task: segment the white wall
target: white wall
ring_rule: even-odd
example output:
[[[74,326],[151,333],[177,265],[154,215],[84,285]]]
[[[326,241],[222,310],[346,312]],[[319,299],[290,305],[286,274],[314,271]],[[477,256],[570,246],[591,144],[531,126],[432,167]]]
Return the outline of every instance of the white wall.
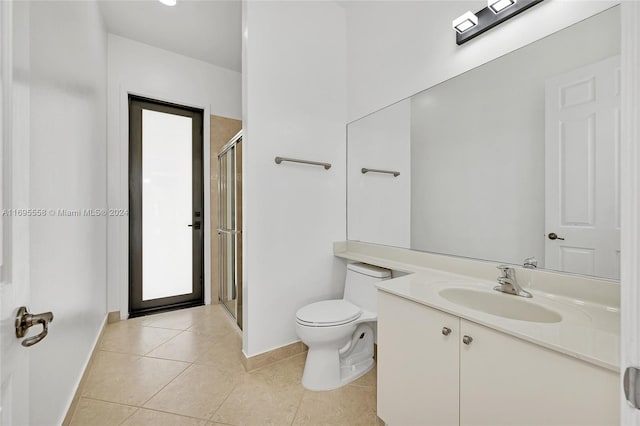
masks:
[[[30,424],[45,425],[61,424],[106,315],[106,266],[107,222],[105,217],[60,217],[50,211],[60,209],[104,209],[107,203],[106,160],[106,83],[107,49],[106,33],[96,2],[51,2],[22,2],[17,8],[16,31],[24,33],[28,31],[29,45],[15,53],[22,58],[16,72],[17,96],[29,94],[28,99],[15,99],[22,107],[28,105],[29,117],[29,141],[18,141],[17,149],[29,148],[29,168],[13,170],[18,179],[24,179],[24,173],[28,173],[29,205],[13,207],[47,209],[47,216],[30,219],[29,240],[30,308],[33,313],[52,311],[55,317],[46,340],[24,351],[24,356],[29,358],[29,384]]]
[[[348,127],[347,173],[348,177],[347,191],[348,239],[375,243],[407,248],[411,246],[411,100],[404,100],[352,123]],[[401,172],[398,177],[388,174],[368,173],[364,175],[361,171],[362,167],[396,171]]]
[[[241,115],[241,80],[240,73],[110,34],[108,38],[108,152],[109,176],[108,202],[110,208],[128,209],[128,93],[204,109],[204,174],[205,211],[202,217],[209,217],[208,213],[210,192],[209,187],[209,114],[239,119]],[[127,318],[128,310],[128,217],[109,217],[109,247],[108,256],[109,276],[108,311],[120,311],[122,319]],[[211,233],[209,220],[203,221],[205,232],[205,283],[210,282],[210,255]],[[205,284],[205,302],[210,302],[210,286]]]
[[[344,2],[347,12],[349,122],[409,96],[570,25],[620,2],[617,1],[579,0],[556,0],[543,2],[475,39],[461,46],[456,45],[454,32],[451,27],[451,21],[469,9],[474,13],[486,6],[486,1],[388,1]]]
[[[620,9],[616,7],[427,90],[411,98],[412,218],[411,229],[413,249],[519,264],[527,257],[537,257],[540,268],[545,266],[545,84],[547,79],[620,54]],[[364,119],[382,115],[378,112]]]
[[[252,1],[243,3],[243,58],[244,188],[243,192],[244,212],[244,339],[243,350],[248,357],[298,340],[295,331],[295,312],[305,304],[342,295],[345,266],[332,255],[332,242],[345,238],[346,47],[345,10],[333,2],[272,2]],[[275,155],[333,163],[329,171],[321,167],[288,163],[274,164]]]

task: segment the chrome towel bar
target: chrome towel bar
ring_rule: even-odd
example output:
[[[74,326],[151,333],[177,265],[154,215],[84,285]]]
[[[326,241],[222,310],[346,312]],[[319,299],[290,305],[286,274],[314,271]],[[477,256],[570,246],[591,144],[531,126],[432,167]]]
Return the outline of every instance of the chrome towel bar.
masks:
[[[400,172],[397,171],[385,170],[376,169],[362,168],[361,171],[364,175],[365,174],[369,172],[379,173],[388,174],[393,174],[394,177],[396,177],[400,175]]]
[[[311,161],[291,158],[281,157],[277,156],[279,157],[275,157],[275,162],[276,164],[280,164],[284,161],[289,162],[293,162],[305,164],[322,166],[327,170],[331,168],[331,164],[329,163]]]

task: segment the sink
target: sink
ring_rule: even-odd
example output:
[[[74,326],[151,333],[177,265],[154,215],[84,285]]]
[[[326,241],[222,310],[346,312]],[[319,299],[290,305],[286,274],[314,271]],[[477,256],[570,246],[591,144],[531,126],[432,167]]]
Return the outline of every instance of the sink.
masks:
[[[489,314],[506,318],[524,321],[544,323],[553,323],[560,322],[562,318],[558,313],[529,301],[522,300],[517,296],[508,295],[497,292],[479,291],[466,288],[448,288],[440,291],[439,295],[452,303]]]

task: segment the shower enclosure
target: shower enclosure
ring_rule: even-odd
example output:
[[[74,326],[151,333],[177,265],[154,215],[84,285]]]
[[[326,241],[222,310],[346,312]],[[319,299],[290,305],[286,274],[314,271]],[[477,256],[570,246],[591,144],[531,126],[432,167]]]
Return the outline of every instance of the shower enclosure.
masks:
[[[242,131],[235,135],[222,149],[218,156],[219,170],[219,210],[218,214],[219,222],[217,233],[218,235],[219,253],[219,300],[236,320],[238,326],[242,329],[242,191],[241,179],[242,175]]]

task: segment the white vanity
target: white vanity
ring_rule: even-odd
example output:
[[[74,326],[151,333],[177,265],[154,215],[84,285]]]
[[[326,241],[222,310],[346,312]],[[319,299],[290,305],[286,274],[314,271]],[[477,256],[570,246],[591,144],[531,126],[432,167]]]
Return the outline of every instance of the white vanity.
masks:
[[[499,275],[494,264],[362,243],[336,243],[334,254],[341,258],[368,263],[410,273],[378,284],[378,416],[389,425],[619,425],[619,307],[616,303],[617,284],[600,280],[518,268],[516,273],[533,297],[529,299],[493,291],[496,281],[487,277]],[[556,293],[548,292],[550,287],[557,289]]]

